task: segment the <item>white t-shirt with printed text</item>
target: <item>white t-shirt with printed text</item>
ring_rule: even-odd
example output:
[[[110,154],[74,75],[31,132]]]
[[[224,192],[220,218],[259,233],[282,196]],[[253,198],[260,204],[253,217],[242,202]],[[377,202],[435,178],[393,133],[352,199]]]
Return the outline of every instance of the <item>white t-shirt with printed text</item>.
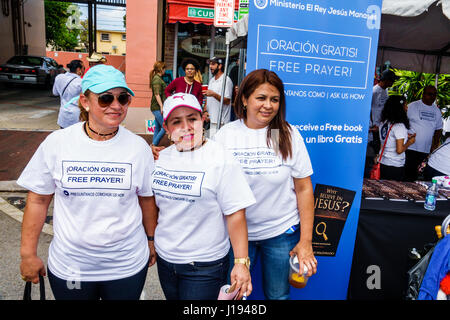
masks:
[[[406,128],[403,123],[398,123],[393,125],[388,137],[387,140],[380,163],[389,166],[399,167],[403,167],[405,163],[405,152],[398,154],[396,145],[398,139],[403,139],[403,145],[408,139],[408,133]],[[392,124],[386,120],[385,122],[381,123],[379,132],[381,144],[380,149],[380,155],[383,148],[386,138],[388,131]]]
[[[409,104],[407,113],[410,124],[410,130],[416,133],[415,142],[407,149],[429,154],[431,147],[433,138],[435,131],[443,128],[443,123],[442,114],[439,108],[434,103],[430,106],[423,103],[422,100],[418,100]]]
[[[220,107],[220,102],[214,97],[207,96],[207,108],[209,116],[211,123],[216,124],[218,123],[218,118]],[[208,85],[208,89],[213,91],[220,95],[222,94],[223,79],[225,78],[225,74],[223,74],[216,80],[214,75],[210,80]],[[222,111],[221,124],[229,123],[231,115],[231,104],[226,104],[224,103],[222,107]],[[227,81],[226,82],[224,94],[224,98],[232,99],[233,84],[230,78],[226,76]]]
[[[224,145],[233,155],[241,165],[251,188],[256,199],[256,203],[247,209],[246,213],[249,236],[250,241],[262,240],[278,236],[300,221],[293,178],[303,178],[311,176],[313,172],[309,156],[302,137],[298,130],[291,126],[291,133],[293,157],[283,161],[281,155],[277,155],[273,149],[268,147],[266,142],[267,128],[259,129],[249,129],[242,120],[236,120],[226,125],[217,132],[214,139]]]
[[[53,226],[54,236],[49,249],[48,267],[58,278],[76,281],[107,281],[125,278],[134,275],[145,267],[148,263],[149,254],[148,243],[142,222],[142,213],[138,200],[138,196],[148,197],[153,195],[150,182],[154,164],[151,150],[145,140],[121,126],[115,137],[106,141],[96,141],[89,138],[84,131],[82,122],[52,133],[43,141],[18,179],[18,184],[35,193],[45,195],[54,194]]]
[[[255,203],[255,199],[240,166],[223,146],[212,140],[208,140],[203,146],[193,151],[187,152],[178,152],[174,144],[161,151],[152,176],[152,186],[159,211],[158,222],[155,233],[155,247],[159,256],[170,263],[184,264],[195,261],[200,262],[214,261],[223,257],[229,252],[230,244],[225,217],[247,207]]]

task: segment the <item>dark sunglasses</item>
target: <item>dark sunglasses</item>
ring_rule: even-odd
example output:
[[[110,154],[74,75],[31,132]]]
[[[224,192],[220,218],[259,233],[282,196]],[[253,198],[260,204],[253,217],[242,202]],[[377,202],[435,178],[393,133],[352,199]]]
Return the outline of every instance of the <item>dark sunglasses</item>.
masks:
[[[105,108],[109,106],[113,103],[114,99],[116,98],[120,105],[125,106],[126,106],[130,103],[131,99],[131,95],[125,92],[123,92],[116,96],[110,93],[100,94],[98,97],[98,103],[100,107]]]

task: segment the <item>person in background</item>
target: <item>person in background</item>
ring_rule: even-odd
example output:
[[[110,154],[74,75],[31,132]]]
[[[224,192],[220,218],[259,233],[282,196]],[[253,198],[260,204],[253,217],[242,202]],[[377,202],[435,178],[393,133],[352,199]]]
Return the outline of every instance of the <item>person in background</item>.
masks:
[[[412,102],[408,106],[407,116],[410,122],[412,132],[416,133],[416,141],[406,151],[405,173],[406,181],[415,181],[418,177],[418,167],[427,156],[432,151],[439,145],[439,140],[442,135],[443,121],[441,112],[434,102],[436,100],[437,92],[436,88],[431,85],[424,87],[423,92],[422,99]]]
[[[73,97],[81,95],[81,77],[84,73],[84,66],[81,60],[72,60],[67,66],[70,71],[56,76],[52,91],[53,91],[53,95],[60,97],[60,106],[57,123],[61,128],[65,128],[79,122],[80,111],[77,104],[73,103],[68,103]]]
[[[96,65],[103,64],[104,64],[108,61],[107,60],[102,54],[95,52],[93,52],[90,57],[86,57],[87,62],[88,60],[89,66],[85,71],[85,73],[92,67]]]
[[[155,131],[154,131],[152,144],[157,147],[165,133],[163,126],[163,120],[162,116],[163,104],[166,98],[165,91],[166,85],[162,77],[164,75],[166,66],[164,62],[158,61],[154,63],[153,69],[150,73],[150,87],[152,91],[151,107],[151,111],[155,118]]]
[[[217,132],[214,138],[232,152],[235,158],[242,166],[248,182],[256,199],[256,204],[247,208],[246,213],[248,228],[249,254],[252,266],[259,255],[261,260],[264,296],[268,299],[289,299],[290,287],[288,280],[290,266],[289,262],[290,256],[294,255],[298,257],[301,271],[306,265],[309,277],[317,272],[317,261],[313,254],[312,239],[314,212],[314,202],[313,189],[310,177],[313,173],[309,156],[301,134],[285,120],[286,112],[286,104],[283,81],[273,72],[265,69],[258,69],[248,74],[240,85],[235,104],[235,112],[238,120],[227,124]]]
[[[245,208],[254,204],[255,200],[239,165],[228,151],[220,144],[205,138],[203,129],[202,110],[195,96],[185,93],[176,93],[166,99],[163,110],[164,126],[174,144],[160,152],[152,177],[156,203],[159,210],[158,221],[155,233],[155,247],[158,255],[157,259],[158,275],[166,300],[216,300],[221,287],[226,284],[229,266],[229,252],[233,250],[235,258],[231,274],[231,282],[236,284],[236,288],[240,288],[238,298],[251,294],[252,288],[248,260],[247,226],[245,216]]]
[[[194,95],[197,99],[200,105],[204,104],[203,103],[203,98],[202,87],[201,83],[195,80],[195,77],[199,68],[199,64],[196,59],[188,58],[183,61],[181,66],[185,72],[185,76],[179,77],[174,80],[166,87],[165,92],[166,98],[176,93],[188,93]]]
[[[379,127],[381,120],[381,114],[384,107],[385,103],[388,98],[388,90],[398,78],[392,70],[386,70],[381,73],[380,80],[373,88],[373,93],[372,97],[370,118],[369,141],[372,147],[375,154],[379,152],[380,148],[379,131]]]
[[[207,91],[205,90],[204,94],[207,98],[207,110],[210,122],[210,131],[209,136],[212,137],[216,132],[218,128],[218,122],[220,106],[221,103],[222,85],[225,78],[226,80],[220,124],[223,125],[230,121],[231,107],[231,101],[233,90],[233,84],[230,78],[224,74],[224,63],[222,58],[213,57],[206,62],[209,64],[212,77],[209,82]]]
[[[434,150],[430,155],[427,164],[425,168],[424,175],[425,180],[431,181],[433,177],[437,176],[441,176],[450,175],[450,132],[445,133],[445,142],[439,147]]]
[[[378,155],[378,160],[381,164],[380,169],[380,178],[386,180],[395,180],[402,181],[404,177],[405,152],[409,146],[415,142],[415,134],[408,134],[409,125],[409,121],[405,112],[406,98],[402,96],[390,96],[387,100],[381,115],[380,129],[379,132],[381,144],[380,153],[382,152],[383,146],[386,140],[386,144],[381,158],[380,160]]]
[[[149,265],[155,264],[156,259],[153,238],[156,225],[157,213],[151,185],[151,174],[154,168],[153,156],[146,141],[120,125],[126,116],[133,91],[129,89],[121,72],[112,66],[100,65],[91,68],[85,75],[82,82],[82,94],[78,97],[83,121],[62,130],[54,131],[43,141],[18,179],[17,183],[29,190],[22,226],[20,270],[24,281],[39,282],[39,275],[47,275],[43,261],[37,255],[37,247],[40,233],[44,224],[50,203],[54,197],[53,223],[54,236],[49,248],[48,263],[48,278],[56,300],[138,300],[143,289]]]

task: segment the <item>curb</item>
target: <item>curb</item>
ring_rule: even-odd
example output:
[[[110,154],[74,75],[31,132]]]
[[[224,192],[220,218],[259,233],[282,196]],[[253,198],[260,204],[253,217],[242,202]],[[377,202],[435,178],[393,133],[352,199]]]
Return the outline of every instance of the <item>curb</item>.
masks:
[[[0,211],[4,213],[22,224],[24,212],[21,211],[1,197],[0,198]],[[21,187],[14,183],[10,183],[8,180],[6,184],[4,180],[3,182],[0,182],[1,190],[2,192],[26,192],[29,191]],[[54,235],[53,230],[53,226],[49,224],[44,223],[42,230],[42,232],[52,236]],[[11,187],[7,191],[3,191],[7,187]]]
[[[0,192],[28,192],[28,190],[22,187],[16,183],[16,180],[13,180],[9,181],[0,181]]]

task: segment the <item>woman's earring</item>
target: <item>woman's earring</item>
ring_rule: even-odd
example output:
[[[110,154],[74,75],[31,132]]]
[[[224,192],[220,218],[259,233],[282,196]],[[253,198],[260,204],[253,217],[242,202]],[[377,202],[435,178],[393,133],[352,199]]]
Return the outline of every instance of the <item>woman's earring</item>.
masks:
[[[89,112],[89,107],[85,107],[86,112]]]
[[[246,111],[247,107],[246,105],[243,105],[243,110]]]

